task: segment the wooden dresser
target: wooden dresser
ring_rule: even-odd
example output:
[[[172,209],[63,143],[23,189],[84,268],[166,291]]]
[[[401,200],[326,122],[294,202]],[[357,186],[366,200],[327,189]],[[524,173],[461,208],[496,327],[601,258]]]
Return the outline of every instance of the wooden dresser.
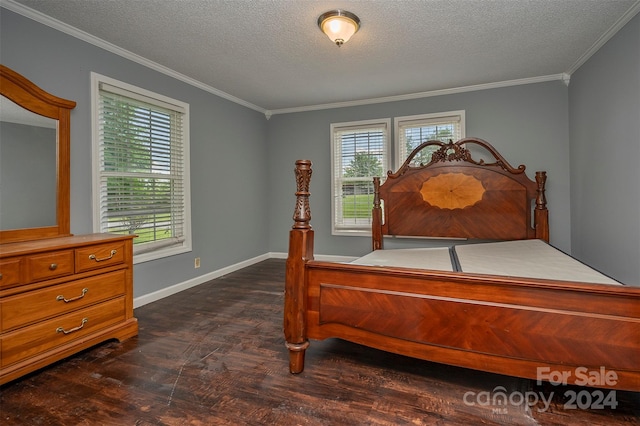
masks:
[[[0,385],[108,339],[124,340],[138,334],[138,324],[133,315],[133,297],[132,236],[121,236],[105,234],[92,234],[4,244],[0,244]]]

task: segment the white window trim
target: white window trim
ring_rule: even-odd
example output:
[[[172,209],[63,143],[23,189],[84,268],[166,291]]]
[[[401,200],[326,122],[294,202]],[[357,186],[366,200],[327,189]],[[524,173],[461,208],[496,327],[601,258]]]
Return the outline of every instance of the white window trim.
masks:
[[[466,131],[465,116],[465,110],[457,110],[455,111],[451,111],[416,115],[397,117],[394,118],[394,138],[393,142],[394,146],[394,159],[393,164],[395,164],[394,170],[399,169],[405,161],[402,157],[402,148],[400,142],[400,128],[404,121],[417,121],[438,119],[442,118],[458,116],[460,117],[460,139],[465,138]]]
[[[334,174],[335,166],[335,148],[334,138],[335,128],[358,127],[364,127],[372,125],[382,125],[386,126],[387,132],[387,140],[385,152],[387,159],[387,163],[386,168],[388,168],[392,160],[390,156],[391,152],[391,118],[375,119],[349,122],[335,123],[331,123],[330,127],[331,167],[331,223],[332,235],[341,236],[371,236],[371,224],[368,228],[356,229],[345,229],[336,227],[336,183]],[[383,174],[387,171],[383,164]],[[384,179],[385,175],[380,177]]]
[[[91,71],[92,145],[92,187],[93,231],[97,233],[101,232],[100,221],[99,197],[101,192],[99,174],[100,165],[99,150],[99,127],[98,123],[99,109],[99,89],[100,83],[105,83],[116,88],[171,105],[182,109],[184,113],[184,126],[183,130],[184,140],[183,150],[184,190],[184,237],[182,244],[164,247],[161,241],[157,243],[137,248],[134,244],[134,264],[145,262],[192,251],[190,184],[190,163],[189,104],[95,73]]]

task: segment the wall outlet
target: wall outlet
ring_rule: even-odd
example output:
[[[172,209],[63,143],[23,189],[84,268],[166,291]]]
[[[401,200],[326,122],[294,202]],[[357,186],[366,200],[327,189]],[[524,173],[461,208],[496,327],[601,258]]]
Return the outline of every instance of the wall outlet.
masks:
[[[200,268],[200,257],[196,257],[194,260],[194,268]]]

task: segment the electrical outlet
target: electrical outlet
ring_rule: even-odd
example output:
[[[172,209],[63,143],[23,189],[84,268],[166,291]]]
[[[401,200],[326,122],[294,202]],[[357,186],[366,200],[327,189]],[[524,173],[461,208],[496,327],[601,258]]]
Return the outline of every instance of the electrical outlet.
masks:
[[[200,257],[196,257],[194,260],[194,268],[200,268]]]

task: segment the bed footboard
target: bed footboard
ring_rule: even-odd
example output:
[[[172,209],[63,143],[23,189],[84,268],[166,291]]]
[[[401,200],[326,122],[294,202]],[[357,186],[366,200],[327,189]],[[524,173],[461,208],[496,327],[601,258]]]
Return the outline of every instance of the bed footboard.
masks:
[[[640,288],[563,282],[541,282],[531,279],[366,266],[315,261],[307,264],[307,338],[320,340],[335,337],[383,350],[430,361],[495,373],[531,379],[544,379],[551,371],[565,374],[567,384],[640,391]],[[597,377],[603,370],[615,375],[615,379],[604,382]]]

